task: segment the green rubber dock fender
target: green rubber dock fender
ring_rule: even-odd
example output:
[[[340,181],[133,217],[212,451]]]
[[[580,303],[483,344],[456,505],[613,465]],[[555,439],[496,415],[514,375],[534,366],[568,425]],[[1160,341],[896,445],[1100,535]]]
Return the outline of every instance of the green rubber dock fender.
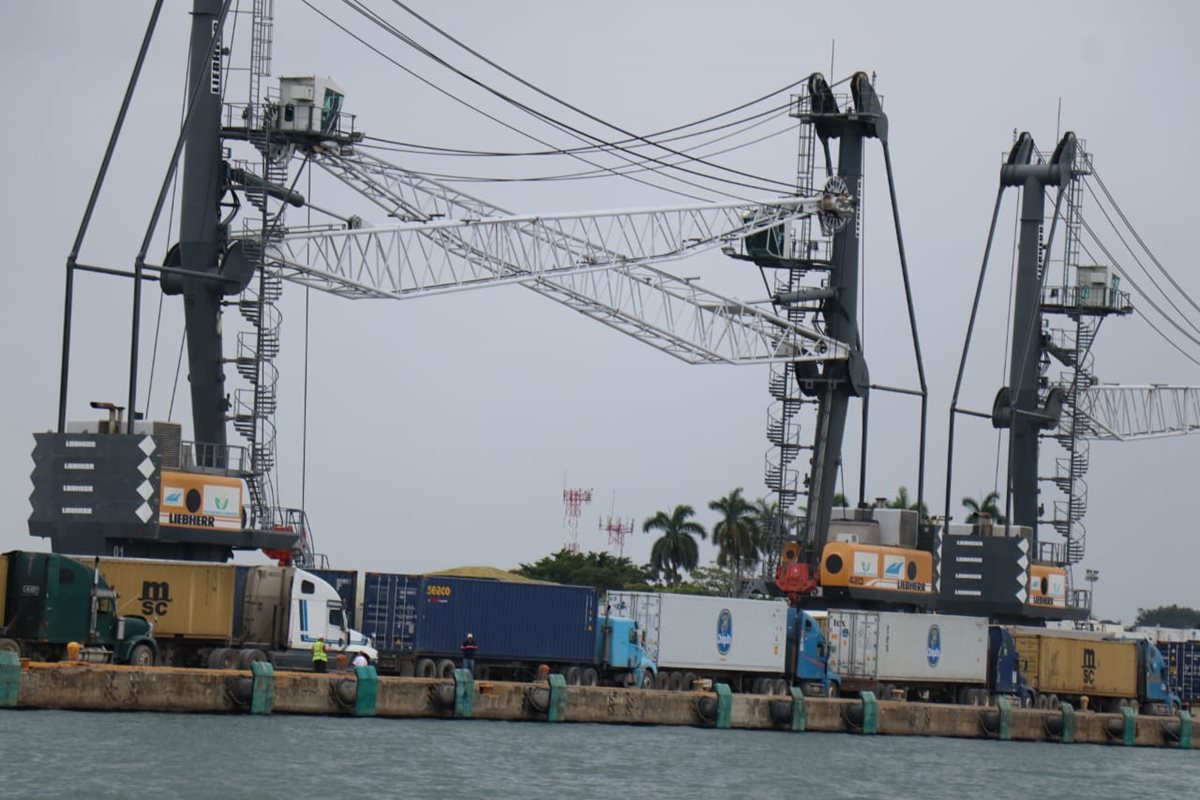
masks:
[[[566,681],[563,675],[555,673],[549,675],[547,679],[549,687],[549,698],[547,712],[547,720],[551,722],[563,721],[566,715],[567,687]]]
[[[16,707],[18,698],[21,678],[21,666],[18,654],[5,650],[0,652],[0,707]]]
[[[866,735],[873,735],[877,733],[878,729],[878,701],[874,693],[870,691],[861,691],[863,721],[862,722],[861,734]]]
[[[1124,707],[1119,710],[1123,718],[1123,732],[1122,741],[1125,746],[1133,746],[1136,742],[1136,721],[1137,715],[1134,709],[1128,707]]]
[[[376,669],[373,665],[355,667],[355,672],[357,685],[354,709],[354,716],[364,717],[369,716],[375,716],[378,691],[378,675]]]
[[[1012,738],[1012,704],[1007,698],[1001,697],[997,698],[998,718],[998,724],[997,739],[1004,741],[1010,741]]]
[[[792,710],[791,725],[790,729],[794,732],[802,732],[806,731],[807,719],[807,713],[806,698],[801,687],[791,687],[790,691],[792,699]]]
[[[268,715],[272,713],[275,694],[275,675],[273,665],[268,662],[253,662],[251,666],[252,676],[252,691],[250,709],[251,715]]]
[[[1076,715],[1071,703],[1063,702],[1059,704],[1062,717],[1062,728],[1060,741],[1063,743],[1074,743],[1077,722]]]
[[[714,727],[720,729],[727,729],[731,727],[732,705],[733,696],[729,685],[722,683],[715,683],[714,690],[717,696],[717,706]]]
[[[469,670],[461,669],[456,669],[453,675],[455,683],[455,694],[454,717],[459,718],[468,718],[472,717],[475,694],[473,675]]]
[[[1179,745],[1180,749],[1191,749],[1193,738],[1193,727],[1192,718],[1189,712],[1181,709],[1178,713],[1180,724]]]

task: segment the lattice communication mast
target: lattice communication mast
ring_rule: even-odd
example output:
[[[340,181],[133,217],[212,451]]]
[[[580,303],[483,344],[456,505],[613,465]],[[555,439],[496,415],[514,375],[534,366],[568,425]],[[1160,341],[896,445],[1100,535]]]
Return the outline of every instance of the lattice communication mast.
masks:
[[[578,536],[578,524],[584,505],[590,504],[592,500],[592,489],[563,489],[564,516],[564,528],[566,535],[565,549],[572,553],[579,553]]]
[[[630,518],[626,520],[619,517],[615,518],[610,514],[606,519],[600,521],[599,528],[608,532],[608,542],[610,550],[615,549],[615,554],[619,557],[623,556],[623,551],[625,540],[633,531],[634,519]]]

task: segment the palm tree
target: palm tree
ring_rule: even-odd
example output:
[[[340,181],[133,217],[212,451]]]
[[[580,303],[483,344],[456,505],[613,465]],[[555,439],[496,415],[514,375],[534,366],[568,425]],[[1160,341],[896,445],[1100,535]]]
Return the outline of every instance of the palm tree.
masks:
[[[680,570],[690,571],[698,565],[699,560],[698,547],[694,537],[706,539],[707,533],[702,525],[689,519],[696,513],[690,505],[677,505],[670,514],[660,511],[643,522],[643,532],[662,531],[662,535],[653,544],[651,554],[651,565],[657,574],[665,576],[668,586],[676,586],[681,580]]]
[[[962,497],[962,506],[970,512],[965,521],[970,524],[981,522],[995,522],[1003,525],[1006,521],[998,506],[999,495],[998,491],[992,491],[980,500],[969,497]]]
[[[718,547],[717,563],[721,566],[733,566],[735,574],[735,594],[740,594],[744,569],[758,563],[760,528],[756,508],[742,496],[742,488],[738,487],[728,495],[709,503],[709,508],[720,513],[722,517],[713,528],[713,541]]]
[[[901,485],[898,490],[895,498],[887,504],[888,508],[915,510],[919,511],[919,516],[923,519],[929,516],[927,507],[925,503],[918,503],[910,497],[906,486]]]
[[[832,506],[837,507],[849,507],[849,502],[845,495],[840,492],[834,494],[832,501]]]
[[[777,501],[759,497],[755,502],[754,511],[758,529],[756,544],[759,555],[766,555],[769,547],[773,546],[773,537],[777,532],[786,535],[789,524],[788,516],[781,512]]]

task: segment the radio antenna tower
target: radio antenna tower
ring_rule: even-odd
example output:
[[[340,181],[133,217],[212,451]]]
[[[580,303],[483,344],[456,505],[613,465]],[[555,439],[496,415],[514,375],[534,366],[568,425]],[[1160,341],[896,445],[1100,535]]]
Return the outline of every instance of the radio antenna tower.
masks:
[[[592,499],[592,489],[570,489],[564,488],[563,492],[564,514],[564,527],[566,534],[566,541],[565,548],[572,553],[579,553],[578,536],[578,525],[583,506],[590,503]]]
[[[615,518],[610,514],[606,520],[600,521],[599,529],[607,531],[610,551],[615,547],[615,554],[619,557],[623,556],[623,548],[626,537],[632,533],[634,520],[630,518],[626,520]]]

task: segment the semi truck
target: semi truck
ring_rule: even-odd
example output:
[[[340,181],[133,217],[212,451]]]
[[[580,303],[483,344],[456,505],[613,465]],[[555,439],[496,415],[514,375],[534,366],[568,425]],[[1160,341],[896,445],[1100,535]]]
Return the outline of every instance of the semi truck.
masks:
[[[1014,640],[1024,681],[1033,692],[1035,708],[1056,708],[1061,700],[1078,705],[1085,695],[1092,710],[1115,712],[1125,706],[1147,714],[1171,714],[1181,706],[1181,699],[1171,688],[1167,662],[1154,642],[1147,639],[1120,639],[1093,632],[1049,629],[1025,626],[1008,626],[1007,630]]]
[[[637,621],[645,631],[646,650],[659,669],[654,688],[669,690],[691,690],[699,679],[726,682],[734,692],[784,695],[792,684],[802,686],[806,693],[828,695],[838,692],[839,678],[829,664],[827,643],[815,616],[781,602],[648,592],[610,591],[606,600],[608,607]]]
[[[145,665],[154,664],[158,650],[150,625],[143,616],[118,614],[116,593],[88,562],[56,554],[15,551],[0,556],[0,648],[34,660],[57,661],[67,657],[69,643],[81,646],[77,657],[88,662]]]
[[[378,646],[380,672],[419,677],[450,677],[458,663],[461,642],[471,633],[477,643],[475,674],[482,679],[531,680],[543,664],[563,674],[569,685],[613,685],[650,687],[658,670],[643,648],[642,628],[632,619],[601,612],[595,588],[537,583],[519,583],[451,577],[377,573],[364,574],[362,616],[364,631]]]
[[[153,623],[160,664],[224,669],[247,668],[255,661],[267,661],[283,669],[310,669],[312,645],[320,637],[333,657],[342,652],[348,659],[361,652],[374,661],[379,655],[366,636],[348,626],[341,598],[327,582],[302,569],[293,567],[107,558],[97,558],[98,572],[115,592],[118,612],[141,614]]]

